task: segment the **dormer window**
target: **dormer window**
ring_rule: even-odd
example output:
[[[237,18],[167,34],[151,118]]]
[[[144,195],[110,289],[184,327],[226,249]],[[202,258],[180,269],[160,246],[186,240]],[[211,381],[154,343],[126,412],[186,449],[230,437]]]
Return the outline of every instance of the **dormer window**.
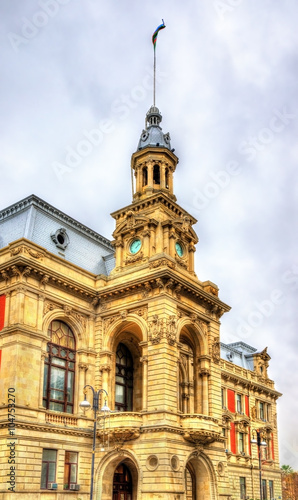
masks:
[[[63,250],[65,250],[70,240],[65,228],[61,228],[56,231],[56,232],[51,234],[51,237],[57,248],[59,248]]]

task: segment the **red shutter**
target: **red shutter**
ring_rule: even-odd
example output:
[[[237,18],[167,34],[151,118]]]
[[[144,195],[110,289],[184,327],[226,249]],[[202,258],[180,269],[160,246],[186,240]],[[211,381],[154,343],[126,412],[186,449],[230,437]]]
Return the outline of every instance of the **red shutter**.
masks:
[[[230,425],[230,438],[231,452],[234,454],[236,454],[236,435],[235,424],[232,422]]]
[[[249,452],[250,457],[251,455],[251,434],[250,429],[249,427],[248,436]]]
[[[1,295],[0,298],[0,330],[2,330],[4,326],[5,310],[5,300],[6,296],[5,295]]]
[[[271,451],[272,455],[271,457],[273,461],[274,459],[274,436],[272,432],[271,437]]]
[[[246,416],[250,417],[249,416],[249,398],[246,394],[245,399],[245,412]]]
[[[230,411],[233,413],[235,413],[235,391],[228,389],[227,391],[228,409]]]

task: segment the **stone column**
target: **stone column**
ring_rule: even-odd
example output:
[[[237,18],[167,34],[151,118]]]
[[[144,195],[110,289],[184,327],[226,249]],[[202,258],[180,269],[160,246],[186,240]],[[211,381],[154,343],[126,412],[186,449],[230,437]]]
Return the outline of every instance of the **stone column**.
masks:
[[[143,380],[142,403],[142,409],[143,411],[147,411],[148,393],[148,356],[144,356],[140,358],[140,362],[142,363],[143,368],[143,372],[142,376]]]
[[[202,379],[202,414],[204,415],[208,415],[209,413],[209,400],[208,402],[209,397],[208,384],[208,379],[210,375],[210,373],[209,369],[205,368],[201,368],[200,373],[200,375]]]
[[[189,254],[189,271],[194,274],[194,253],[196,250],[195,246],[193,242],[191,242],[188,248]]]
[[[80,363],[79,366],[79,371],[78,390],[78,405],[84,398],[84,387],[86,384],[87,383],[86,378],[86,374],[88,369],[88,365],[83,363]]]

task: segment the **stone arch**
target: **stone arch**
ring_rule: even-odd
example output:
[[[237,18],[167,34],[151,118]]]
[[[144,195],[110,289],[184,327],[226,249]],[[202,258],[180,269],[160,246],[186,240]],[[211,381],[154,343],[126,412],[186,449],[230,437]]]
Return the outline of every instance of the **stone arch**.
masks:
[[[215,470],[211,461],[204,453],[193,452],[188,458],[185,465],[185,478],[186,500],[217,500],[217,486]],[[192,480],[187,482],[187,472],[188,470]],[[190,493],[189,489],[190,483],[192,486],[192,490]]]
[[[145,377],[143,375],[143,366],[141,361],[144,356],[144,348],[142,344],[147,335],[147,330],[145,321],[140,317],[129,315],[125,319],[119,318],[109,327],[105,333],[103,345],[103,357],[107,351],[110,353],[111,367],[109,378],[109,384],[108,392],[111,397],[110,401],[112,409],[114,408],[116,380],[116,351],[120,343],[125,345],[132,357],[133,361],[133,392],[132,411],[141,411],[143,408],[143,381]]]
[[[74,316],[70,314],[65,314],[65,311],[62,309],[55,309],[46,313],[43,319],[43,323],[42,330],[47,334],[49,326],[52,321],[57,320],[61,321],[67,324],[72,330],[75,337],[76,344],[76,348],[81,347],[83,342],[85,344],[86,337],[86,333],[84,327],[82,323],[79,319]],[[47,340],[45,343],[49,342]]]
[[[204,355],[208,354],[208,340],[206,335],[202,327],[196,322],[192,322],[187,318],[181,318],[178,322],[177,326],[178,332],[178,336],[180,339],[181,335],[185,335],[193,345],[195,348],[197,356]]]
[[[147,330],[147,324],[144,319],[136,315],[127,315],[124,319],[120,317],[115,320],[106,330],[103,337],[103,345],[102,347],[104,350],[111,351],[115,348],[115,343],[118,337],[126,334],[134,337],[138,343],[140,342],[147,341],[148,337]]]
[[[140,496],[141,474],[141,470],[139,462],[133,453],[125,450],[114,451],[109,454],[102,460],[97,469],[95,474],[96,480],[96,500],[111,500],[112,498],[114,473],[117,467],[122,463],[129,469],[132,479],[132,500],[137,500]]]

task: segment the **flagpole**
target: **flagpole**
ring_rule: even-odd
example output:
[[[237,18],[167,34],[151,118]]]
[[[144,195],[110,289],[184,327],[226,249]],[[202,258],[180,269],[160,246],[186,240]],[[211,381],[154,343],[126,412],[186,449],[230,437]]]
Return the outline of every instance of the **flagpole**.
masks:
[[[156,45],[157,37],[158,33],[160,30],[165,28],[164,20],[162,18],[162,24],[158,26],[158,27],[153,34],[152,38],[154,53],[154,58],[153,85],[153,105],[155,108],[156,96]]]
[[[154,74],[153,91],[153,106],[155,107],[156,90],[156,50],[154,45]]]

